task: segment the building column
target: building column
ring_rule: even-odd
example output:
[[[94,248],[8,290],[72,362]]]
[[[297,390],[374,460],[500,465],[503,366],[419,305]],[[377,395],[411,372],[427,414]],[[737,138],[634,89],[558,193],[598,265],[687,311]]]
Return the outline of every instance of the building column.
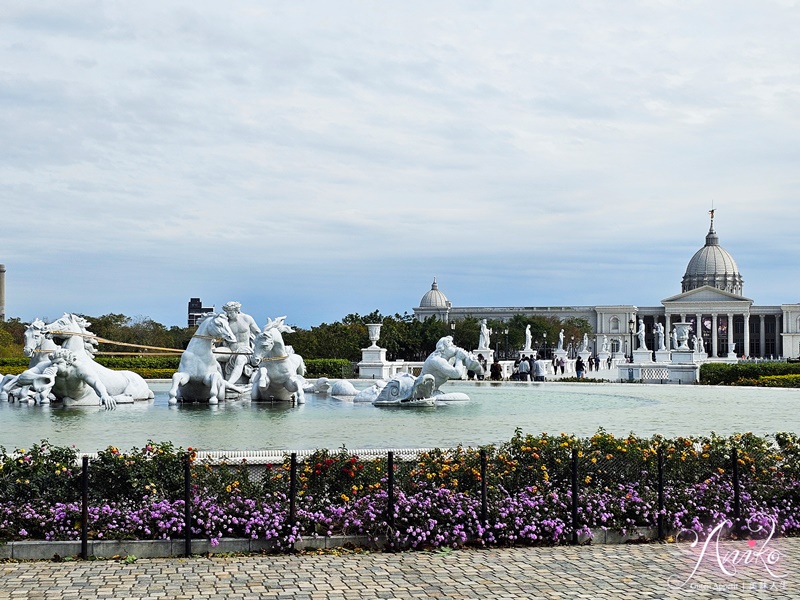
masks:
[[[776,358],[783,356],[782,340],[781,331],[782,315],[775,315],[775,346]]]
[[[749,325],[750,317],[749,313],[744,313],[744,344],[745,348],[742,354],[748,357],[750,356],[750,329]]]
[[[766,349],[765,324],[765,315],[761,314],[763,315],[759,315],[759,325],[760,329],[759,334],[759,357],[764,358],[766,353]]]
[[[729,355],[732,351],[733,345],[733,328],[734,330],[733,323],[734,315],[730,313],[727,314],[728,324],[727,332],[728,352]]]
[[[718,328],[717,330],[718,323],[717,314],[712,312],[712,346],[711,357],[717,357],[718,353]]]

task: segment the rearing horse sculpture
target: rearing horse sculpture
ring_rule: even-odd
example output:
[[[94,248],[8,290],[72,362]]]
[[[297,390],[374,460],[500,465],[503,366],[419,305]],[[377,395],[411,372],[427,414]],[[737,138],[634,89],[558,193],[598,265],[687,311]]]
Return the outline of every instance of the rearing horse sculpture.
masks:
[[[268,400],[272,399],[289,401],[293,399],[299,404],[305,403],[303,387],[305,383],[304,376],[306,371],[304,362],[301,356],[288,351],[281,334],[295,331],[289,326],[284,324],[285,316],[272,320],[270,318],[260,334],[256,336],[252,360],[258,364],[257,370],[252,380],[251,400]]]
[[[169,391],[169,404],[176,404],[179,399],[189,401],[206,401],[210,404],[218,404],[220,397],[224,400],[226,388],[233,389],[240,393],[244,390],[225,381],[220,366],[213,351],[215,339],[220,339],[233,344],[238,342],[231,329],[227,317],[224,313],[210,315],[203,320],[181,356],[178,370],[172,377],[172,385]]]
[[[45,332],[46,325],[43,320],[37,318],[27,327],[23,335],[24,339],[23,354],[30,358],[28,369],[35,367],[40,363],[48,360],[48,354],[60,348]],[[49,389],[33,393],[29,386],[17,386],[18,376],[7,375],[0,382],[0,400],[36,401],[40,403],[49,403]]]

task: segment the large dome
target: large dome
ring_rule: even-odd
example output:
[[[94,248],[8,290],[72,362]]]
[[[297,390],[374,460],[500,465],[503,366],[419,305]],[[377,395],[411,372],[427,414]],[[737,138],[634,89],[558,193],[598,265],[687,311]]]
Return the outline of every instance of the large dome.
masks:
[[[682,291],[686,292],[706,285],[738,295],[743,295],[743,280],[738,270],[738,266],[729,252],[719,245],[719,239],[713,227],[713,212],[712,210],[711,225],[706,240],[705,246],[696,252],[689,262],[682,281]]]
[[[431,290],[425,293],[420,302],[419,307],[424,308],[450,308],[450,303],[447,298],[438,288],[438,284],[434,278]]]

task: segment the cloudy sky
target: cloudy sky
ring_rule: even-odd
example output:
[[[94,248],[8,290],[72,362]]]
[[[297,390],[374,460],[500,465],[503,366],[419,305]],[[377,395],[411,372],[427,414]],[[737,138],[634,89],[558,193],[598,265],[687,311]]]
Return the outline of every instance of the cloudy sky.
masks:
[[[150,317],[167,325],[185,325],[187,299],[198,296],[209,306],[237,300],[260,322],[277,315],[305,327],[376,309],[386,314],[412,310],[435,278],[455,306],[521,306],[627,304],[652,307],[678,292],[687,261],[703,244],[713,204],[721,244],[735,257],[745,281],[744,293],[758,304],[798,303],[800,147],[800,3],[787,0],[521,2],[210,1],[3,0],[0,10],[0,262],[6,265],[6,315],[27,320],[72,312]]]

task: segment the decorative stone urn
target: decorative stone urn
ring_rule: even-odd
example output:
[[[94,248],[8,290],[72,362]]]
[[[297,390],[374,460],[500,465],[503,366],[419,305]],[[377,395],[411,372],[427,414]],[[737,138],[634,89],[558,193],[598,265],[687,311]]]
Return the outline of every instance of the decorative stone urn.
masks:
[[[677,342],[678,340],[678,346],[677,350],[681,350],[685,351],[690,349],[688,346],[689,332],[691,327],[691,323],[675,323]]]
[[[373,343],[369,348],[378,348],[377,343],[380,337],[380,331],[382,326],[381,322],[377,324],[367,324],[369,340]]]

